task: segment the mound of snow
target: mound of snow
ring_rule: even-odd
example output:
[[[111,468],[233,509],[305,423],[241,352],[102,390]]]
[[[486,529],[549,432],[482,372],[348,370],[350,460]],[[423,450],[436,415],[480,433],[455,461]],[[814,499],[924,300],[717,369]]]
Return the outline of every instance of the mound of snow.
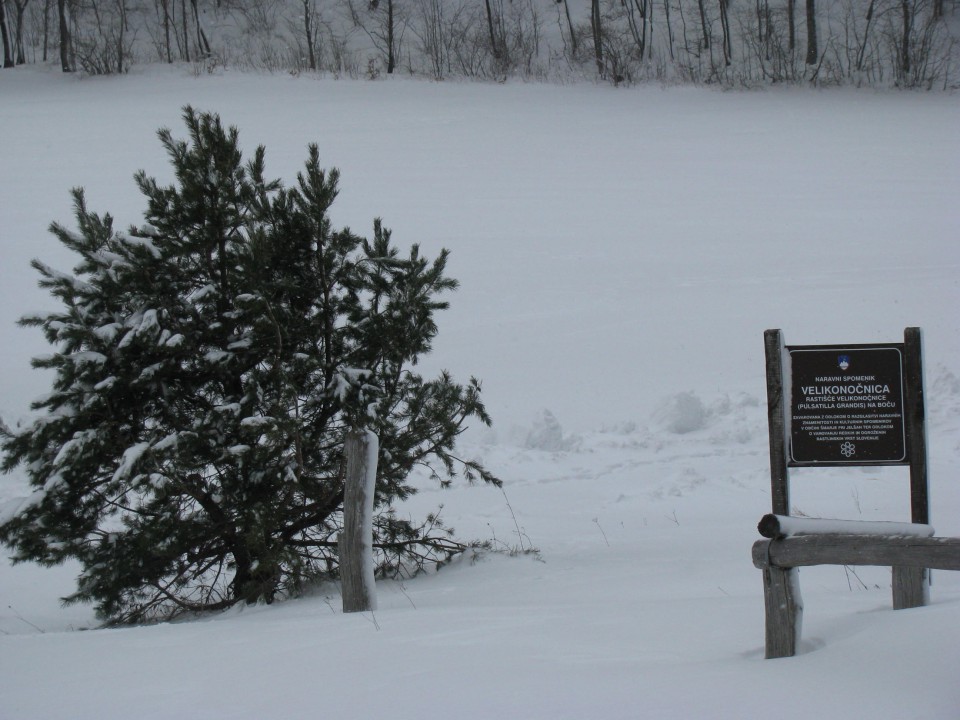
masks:
[[[706,427],[708,416],[708,410],[700,398],[691,392],[681,392],[664,398],[654,410],[651,417],[654,426],[659,429],[674,434],[684,434],[696,431]]]
[[[571,436],[564,436],[563,428],[551,411],[544,409],[534,422],[524,441],[523,446],[527,449],[541,450],[551,452],[557,452],[575,449],[578,444],[578,438]]]

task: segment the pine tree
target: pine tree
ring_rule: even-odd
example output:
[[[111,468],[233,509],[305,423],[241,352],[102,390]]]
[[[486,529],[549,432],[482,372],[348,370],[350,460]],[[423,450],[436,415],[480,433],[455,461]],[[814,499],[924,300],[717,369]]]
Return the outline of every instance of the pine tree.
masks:
[[[351,427],[369,427],[380,436],[375,541],[381,573],[441,561],[464,549],[431,515],[419,525],[396,517],[390,504],[413,493],[407,479],[414,466],[426,466],[444,485],[457,475],[499,484],[481,465],[454,457],[454,442],[470,418],[489,423],[476,379],[457,385],[447,373],[428,381],[411,370],[438,332],[433,315],[448,305],[438,297],[458,286],[445,272],[447,251],[430,262],[415,244],[404,257],[378,219],[371,241],[332,226],[328,212],[337,194],[338,172],[321,170],[316,145],[292,189],[266,179],[263,146],[244,164],[235,127],[225,129],[217,115],[184,111],[189,141],[176,140],[167,129],[158,133],[173,165],[175,184],[163,187],[140,171],[135,179],[147,202],[144,224],[125,233],[115,231],[112,217],[88,211],[82,190],[73,190],[77,231],[53,223],[51,232],[81,259],[70,274],[33,261],[41,282],[63,305],[58,312],[22,318],[21,325],[41,327],[55,352],[32,363],[55,373],[52,392],[32,405],[38,417],[20,429],[0,428],[4,472],[24,466],[34,491],[17,514],[0,527],[0,538],[15,550],[14,560],[56,564],[74,557],[84,568],[68,601],[94,601],[100,616],[112,622],[138,621],[190,611],[224,608],[238,602],[272,601],[278,593],[295,593],[306,581],[335,570],[343,491],[341,452],[344,435]]]

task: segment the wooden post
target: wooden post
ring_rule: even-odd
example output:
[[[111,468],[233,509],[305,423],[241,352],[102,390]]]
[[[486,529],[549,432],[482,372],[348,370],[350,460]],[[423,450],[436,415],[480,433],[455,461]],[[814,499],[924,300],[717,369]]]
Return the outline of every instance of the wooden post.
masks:
[[[911,518],[914,523],[930,524],[928,484],[922,361],[922,333],[919,327],[907,327],[904,332],[904,410],[906,425],[908,455],[910,467]],[[928,605],[930,574],[928,569],[915,567],[893,567],[893,603],[895,610]]]
[[[797,571],[794,567],[786,569],[773,566],[763,568],[765,615],[765,658],[770,659],[795,656],[801,630],[803,604],[801,598]]]
[[[789,484],[786,439],[786,405],[788,401],[784,396],[784,341],[780,329],[771,329],[764,332],[766,368],[772,514],[789,516]],[[794,656],[802,618],[802,600],[800,596],[798,572],[795,568],[766,567],[763,571],[765,614],[765,657],[769,659]]]
[[[340,571],[342,590],[343,613],[376,610],[376,601],[374,575],[372,522],[378,452],[378,438],[372,431],[355,429],[347,433],[344,444],[345,478],[343,516],[343,528],[339,539]]]
[[[786,423],[784,389],[784,370],[783,365],[784,343],[780,329],[771,329],[764,332],[768,409],[768,423],[771,485],[772,513],[776,515],[789,515],[789,492],[786,441]]]
[[[895,610],[926,606],[929,601],[929,570],[925,568],[894,566],[892,570],[892,584],[893,606]]]
[[[922,362],[922,340],[920,328],[905,328],[904,339],[904,408],[906,424],[908,454],[910,465],[911,505],[912,522],[929,524],[930,520],[928,493],[927,460]]]

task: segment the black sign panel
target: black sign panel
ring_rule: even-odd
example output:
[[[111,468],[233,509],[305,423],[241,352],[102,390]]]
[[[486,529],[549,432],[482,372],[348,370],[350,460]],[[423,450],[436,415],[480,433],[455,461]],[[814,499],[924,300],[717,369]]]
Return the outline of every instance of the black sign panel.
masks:
[[[908,463],[903,400],[903,345],[879,345],[875,346],[788,346],[791,402],[789,411],[790,465],[856,465]]]

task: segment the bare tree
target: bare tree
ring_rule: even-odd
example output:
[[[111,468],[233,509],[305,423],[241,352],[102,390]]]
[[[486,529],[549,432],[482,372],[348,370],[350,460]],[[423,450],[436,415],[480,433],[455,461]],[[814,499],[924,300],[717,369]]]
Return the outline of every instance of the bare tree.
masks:
[[[312,0],[302,0],[303,6],[303,10],[304,32],[306,40],[308,55],[308,65],[310,70],[317,71],[317,64],[315,47],[316,43],[316,31],[314,19],[314,8]]]
[[[128,28],[128,21],[126,0],[116,0],[116,3],[118,15],[114,40],[115,44],[116,62],[116,70],[118,74],[123,73],[125,69],[124,61],[129,51],[125,41]]]
[[[588,1],[589,15],[576,20],[577,7],[568,0],[555,0],[559,48],[541,33],[543,0],[0,0],[0,31],[4,66],[39,61],[57,50],[58,37],[63,71],[124,73],[147,39],[158,61],[192,61],[223,51],[225,60],[245,63],[256,49],[277,69],[358,72],[359,58],[370,59],[368,74],[393,73],[403,64],[413,71],[439,77],[451,74],[503,79],[509,75],[547,72],[560,51],[569,63],[596,67],[597,77],[614,83],[674,75],[683,81],[732,83],[817,81],[922,86],[951,82],[960,67],[960,36],[955,22],[960,0],[601,0]],[[220,23],[205,19],[214,12],[245,18],[239,43],[225,44]],[[277,16],[286,18],[282,31],[272,27]],[[327,14],[325,3],[334,3],[338,11]],[[360,44],[356,29],[366,34]]]
[[[209,40],[200,23],[200,9],[197,0],[190,0],[190,13],[193,17],[193,23],[196,34],[196,46],[198,56],[202,58],[210,57],[212,53]],[[183,42],[181,53],[184,60],[190,63],[190,24],[187,11],[186,0],[180,0],[180,16],[183,33]]]
[[[928,0],[896,0],[887,19],[883,34],[886,38],[886,44],[893,54],[894,76],[897,84],[904,87],[916,87],[925,86],[929,89],[939,77],[946,81],[951,74],[951,67],[956,65],[955,52],[957,41],[952,36],[937,4]]]
[[[61,68],[63,72],[71,72],[75,71],[73,45],[69,14],[68,0],[57,0],[58,4],[59,32],[60,54]]]
[[[171,30],[172,20],[171,15],[170,0],[159,0],[159,10],[162,15],[162,22],[164,38],[163,47],[166,61],[168,64],[173,62],[171,42]]]
[[[129,34],[128,0],[93,0],[84,6],[79,27],[83,30],[76,33],[73,42],[79,68],[89,74],[122,74],[128,70],[128,63],[133,53]]]
[[[26,60],[25,54],[23,37],[25,12],[30,0],[12,0],[15,10],[13,42],[14,48],[14,59],[16,64],[25,64]]]
[[[637,46],[640,59],[644,57],[647,50],[648,40],[648,31],[653,32],[650,26],[652,7],[652,3],[647,0],[626,0],[626,15],[631,34]],[[639,23],[637,18],[639,15]]]
[[[807,49],[805,63],[809,66],[813,66],[817,65],[819,56],[817,36],[816,11],[816,0],[806,0]]]
[[[795,6],[796,0],[787,0],[788,41],[788,48],[791,53],[796,49],[796,31]]]
[[[395,71],[399,58],[402,41],[407,25],[406,14],[398,7],[397,0],[346,0],[346,6],[354,26],[360,28],[369,38],[375,49],[379,52],[389,75]]]
[[[202,57],[209,57],[211,54],[211,47],[204,31],[201,25],[197,0],[191,0],[191,1],[197,36],[197,46]]]
[[[181,0],[181,20],[183,41],[181,54],[183,59],[189,62],[190,60],[190,44],[188,30],[188,15],[186,11],[186,0]]]
[[[711,33],[707,18],[705,4],[704,0],[698,0],[698,6],[702,32],[702,47],[705,49],[709,49],[711,44]]]
[[[764,59],[769,60],[770,45],[771,37],[771,14],[769,6],[769,0],[755,0],[755,14],[758,46],[762,48]]]
[[[498,4],[495,11],[491,0],[484,0],[485,15],[489,38],[490,45],[495,61],[501,61],[505,50],[503,36],[503,19],[502,4],[497,0],[492,0]]]
[[[11,50],[11,42],[6,19],[6,13],[4,1],[0,0],[0,36],[2,36],[3,52],[3,68],[9,68],[14,66],[13,54]]]
[[[395,0],[387,0],[387,35],[386,40],[388,65],[387,70],[388,74],[392,74],[396,67],[401,33],[397,33],[395,5]]]
[[[899,49],[901,74],[903,78],[909,78],[911,71],[911,60],[910,47],[911,31],[913,20],[913,9],[911,0],[901,0],[902,26],[902,31],[900,47]]]
[[[725,66],[729,67],[732,63],[732,44],[728,12],[728,6],[729,0],[719,0],[720,16],[722,32],[722,40],[724,60]]]
[[[855,69],[857,73],[861,72],[864,68],[865,55],[871,28],[871,24],[874,18],[876,0],[870,0],[865,19],[865,24],[862,41],[857,37],[856,60]]]
[[[416,7],[419,23],[414,25],[413,31],[419,40],[419,49],[427,59],[431,73],[435,79],[442,79],[449,67],[449,59],[447,49],[447,23],[445,19],[445,3],[441,0],[418,0]]]
[[[591,26],[594,48],[594,55],[598,73],[601,78],[605,78],[605,67],[603,47],[603,41],[602,18],[600,0],[591,0]]]
[[[668,42],[669,56],[672,63],[675,60],[674,45],[674,36],[671,22],[670,7],[670,0],[664,0],[663,4],[665,17],[666,27]]]
[[[572,56],[577,58],[578,52],[578,42],[577,33],[574,27],[571,16],[569,7],[568,0],[561,0],[563,4],[571,45]]]

